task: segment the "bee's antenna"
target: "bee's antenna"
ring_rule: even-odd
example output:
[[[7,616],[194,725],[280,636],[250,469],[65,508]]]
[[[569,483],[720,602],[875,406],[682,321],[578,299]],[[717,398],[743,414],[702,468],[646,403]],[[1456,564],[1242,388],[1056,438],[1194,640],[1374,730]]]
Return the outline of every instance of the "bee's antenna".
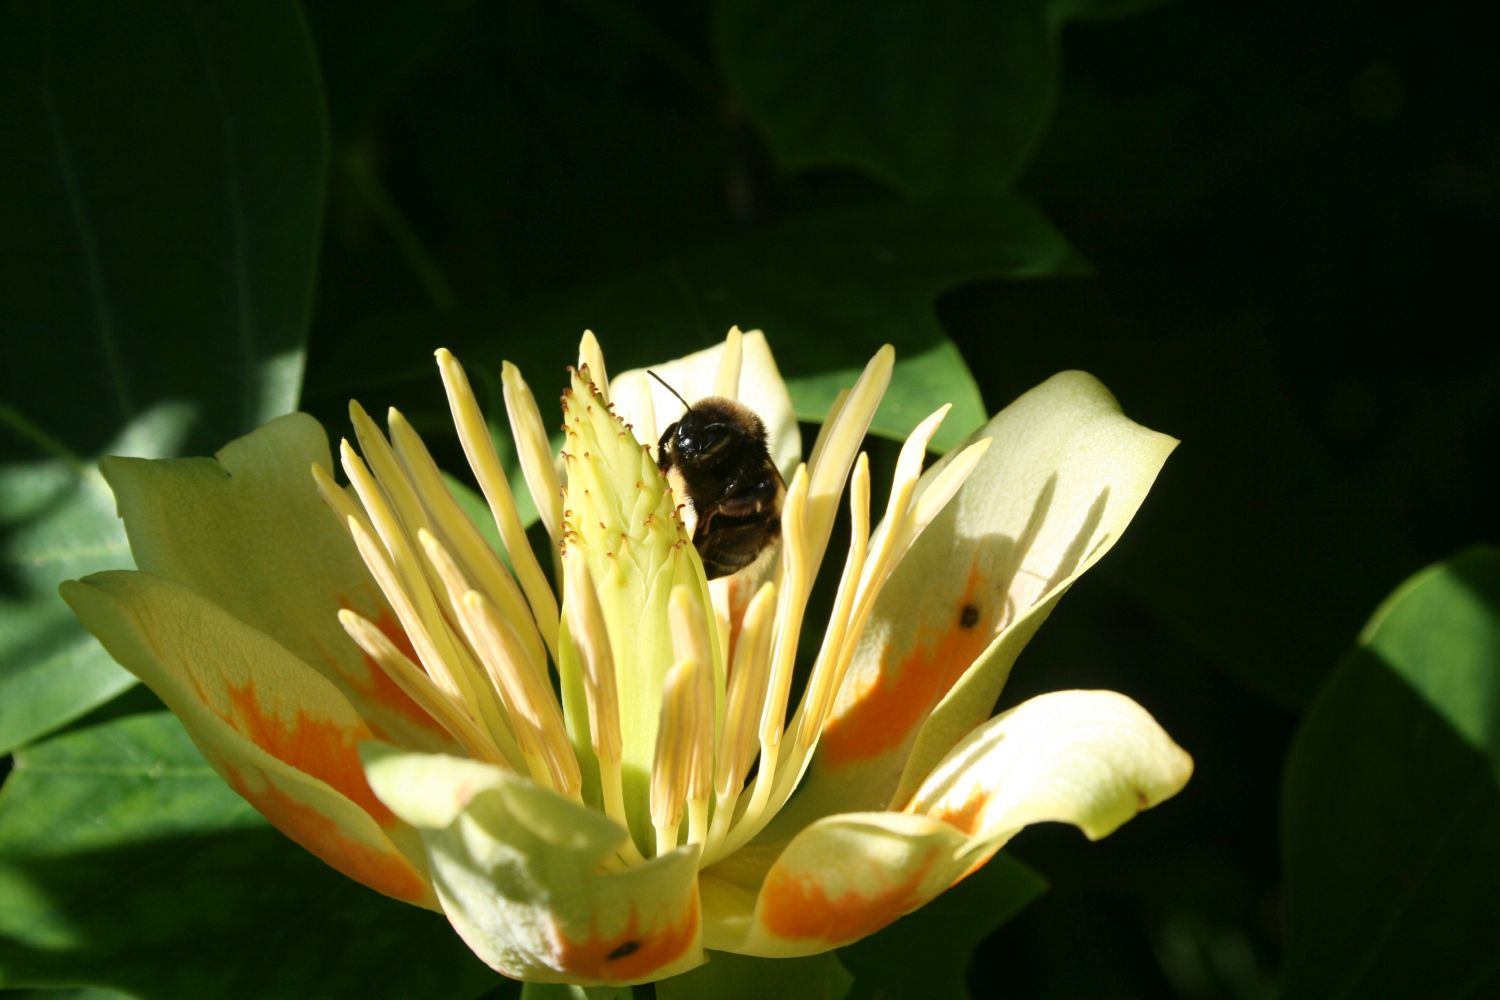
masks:
[[[668,383],[653,371],[648,369],[647,374],[658,381],[661,384],[675,397],[682,402],[685,408],[691,410],[692,406]]]

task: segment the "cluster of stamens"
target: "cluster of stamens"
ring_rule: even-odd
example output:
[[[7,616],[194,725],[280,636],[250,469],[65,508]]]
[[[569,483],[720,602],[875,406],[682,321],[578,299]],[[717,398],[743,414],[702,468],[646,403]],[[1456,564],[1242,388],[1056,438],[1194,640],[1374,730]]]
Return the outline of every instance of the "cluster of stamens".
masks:
[[[561,576],[561,605],[528,542],[503,468],[467,379],[453,355],[439,351],[439,365],[461,443],[500,534],[504,562],[464,515],[415,431],[394,409],[389,413],[389,440],[356,403],[350,409],[360,453],[343,441],[340,456],[357,501],[315,468],[324,497],[347,527],[415,653],[415,661],[376,624],[349,610],[340,619],[355,642],[472,757],[516,771],[575,801],[600,809],[629,832],[612,864],[629,865],[687,844],[699,847],[699,865],[712,864],[756,835],[787,800],[806,768],[879,591],[902,553],[969,475],[986,441],[962,450],[919,492],[923,456],[946,407],[919,425],[902,450],[884,524],[871,534],[869,465],[857,449],[891,373],[890,350],[879,353],[856,385],[836,402],[808,461],[791,475],[783,507],[781,548],[769,574],[737,608],[727,597],[733,578],[708,583],[673,496],[645,443],[613,410],[598,344],[586,334],[571,386],[564,394],[563,486],[534,397],[513,365],[502,370],[506,406],[526,482],[555,548]],[[802,619],[846,481],[850,485],[851,539],[829,620],[800,704],[788,721],[789,695]],[[734,396],[741,364],[736,330],[722,352],[719,394]],[[648,399],[644,427],[656,424]]]

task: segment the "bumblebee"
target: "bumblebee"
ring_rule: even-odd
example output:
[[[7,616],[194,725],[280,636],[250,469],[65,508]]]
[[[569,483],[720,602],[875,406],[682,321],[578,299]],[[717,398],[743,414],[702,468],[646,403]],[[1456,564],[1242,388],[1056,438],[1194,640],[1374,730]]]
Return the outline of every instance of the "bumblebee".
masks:
[[[678,497],[684,499],[696,517],[692,538],[709,579],[730,575],[752,563],[780,537],[780,512],[786,491],[783,479],[770,457],[764,423],[754,412],[736,401],[714,395],[690,404],[654,372],[648,372],[684,404],[687,411],[660,436],[657,462]]]

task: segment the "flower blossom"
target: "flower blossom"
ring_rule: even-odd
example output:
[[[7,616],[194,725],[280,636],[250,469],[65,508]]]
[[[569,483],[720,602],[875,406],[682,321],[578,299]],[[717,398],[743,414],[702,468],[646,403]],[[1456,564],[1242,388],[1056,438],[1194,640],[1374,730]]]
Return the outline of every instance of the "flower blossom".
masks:
[[[689,538],[694,499],[675,496],[656,465],[656,438],[683,406],[638,370],[609,381],[597,342],[587,333],[563,403],[565,445],[555,456],[531,391],[512,365],[503,370],[504,399],[526,485],[552,544],[540,557],[528,542],[512,489],[462,367],[446,350],[437,359],[459,437],[501,539],[498,554],[465,513],[412,426],[392,409],[386,431],[351,403],[356,442],[338,449],[349,487],[336,485],[325,432],[307,415],[282,417],[205,459],[105,461],[139,569],[66,583],[62,593],[85,625],[177,714],[211,765],[276,827],[344,874],[389,896],[443,912],[471,949],[498,972],[527,981],[625,985],[681,974],[720,951],[775,958],[816,954],[865,937],[930,900],[985,862],[1027,824],[1060,820],[1095,840],[1185,786],[1192,763],[1139,704],[1111,691],[1056,691],[989,717],[1018,653],[1071,584],[1118,540],[1176,441],[1129,421],[1099,382],[1077,371],[1056,376],[1021,397],[925,472],[924,455],[948,407],[920,422],[902,447],[882,519],[872,526],[870,465],[859,447],[893,372],[893,352],[885,347],[835,402],[805,463],[788,394],[761,334],[733,331],[721,346],[652,369],[686,398],[737,397],[765,420],[768,452],[787,482],[779,544],[741,573],[709,582]],[[826,621],[808,622],[809,595],[826,561],[833,597]],[[826,559],[838,508],[847,502],[850,540],[838,566]]]

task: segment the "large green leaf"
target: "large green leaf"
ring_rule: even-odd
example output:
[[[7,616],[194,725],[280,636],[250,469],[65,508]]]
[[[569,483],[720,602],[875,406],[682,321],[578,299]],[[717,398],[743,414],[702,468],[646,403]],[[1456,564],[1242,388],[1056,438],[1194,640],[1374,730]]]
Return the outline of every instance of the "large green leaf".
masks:
[[[1042,136],[1052,107],[1059,68],[1057,36],[1062,24],[1071,17],[1117,15],[1147,4],[1123,0],[940,0],[920,4],[862,3],[857,0],[788,5],[769,0],[720,0],[714,36],[730,89],[762,131],[781,164],[793,170],[832,166],[859,169],[911,195],[924,196],[1003,191],[1011,184]]]
[[[502,357],[519,363],[540,398],[560,382],[561,366],[576,357],[576,336],[589,327],[599,335],[613,372],[660,361],[721,339],[731,325],[765,329],[801,419],[821,420],[838,389],[849,386],[881,343],[894,343],[899,356],[892,386],[871,427],[878,434],[899,438],[944,401],[955,404],[933,446],[948,449],[986,419],[985,405],[966,365],[938,321],[933,302],[940,293],[964,283],[999,277],[1024,279],[1063,272],[1081,266],[1068,245],[1033,206],[1013,195],[973,203],[914,206],[879,203],[800,216],[735,239],[708,243],[623,276],[530,298],[499,314],[453,313],[384,317],[349,331],[332,355],[313,402],[332,416],[344,399],[378,388],[383,404],[395,398],[418,409],[439,401],[428,349],[446,343],[473,369],[496,369]],[[420,387],[411,400],[402,395],[402,385]]]
[[[181,450],[208,451],[296,403],[311,296],[326,157],[322,105],[314,60],[299,8],[289,1],[232,5],[146,0],[129,4],[15,2],[0,10],[0,430],[0,747],[6,750],[77,716],[131,682],[68,617],[54,592],[60,579],[128,564],[124,537],[94,463],[101,453],[159,455]]]
[[[16,752],[15,771],[0,793],[0,986],[99,985],[150,998],[355,996],[362,997],[470,997],[499,979],[474,958],[440,915],[394,902],[344,878],[272,829],[218,777],[193,747],[175,717],[153,712],[78,730]]]
[[[1331,678],[1309,712],[1293,745],[1286,778],[1283,821],[1287,939],[1283,995],[1289,1000],[1304,998],[1488,997],[1500,989],[1500,958],[1494,931],[1500,924],[1500,637],[1500,549],[1484,548],[1467,552],[1407,580],[1376,614],[1351,656]]]

